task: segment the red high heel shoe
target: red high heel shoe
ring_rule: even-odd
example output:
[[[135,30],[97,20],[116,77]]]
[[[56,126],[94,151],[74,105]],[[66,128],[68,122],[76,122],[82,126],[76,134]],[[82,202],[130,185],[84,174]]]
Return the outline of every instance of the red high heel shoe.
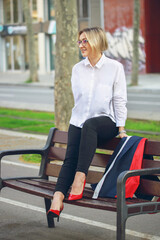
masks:
[[[72,201],[73,200],[78,200],[82,198],[83,197],[83,193],[86,182],[86,179],[84,182],[82,193],[78,195],[70,194],[69,195],[68,200]]]
[[[63,211],[64,206],[62,204],[62,208],[59,210],[55,210],[51,209],[47,212],[47,216],[50,218],[57,218],[57,222],[59,222],[60,213]]]

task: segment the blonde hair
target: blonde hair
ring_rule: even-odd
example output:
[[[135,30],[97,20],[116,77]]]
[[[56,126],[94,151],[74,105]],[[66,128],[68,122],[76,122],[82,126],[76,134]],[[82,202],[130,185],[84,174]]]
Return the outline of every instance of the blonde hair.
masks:
[[[107,37],[106,39],[106,34],[102,28],[98,27],[93,27],[91,28],[86,28],[80,31],[79,32],[78,36],[79,38],[82,33],[85,33],[87,39],[92,49],[92,51],[101,52],[105,51],[106,49],[107,51],[108,46]]]

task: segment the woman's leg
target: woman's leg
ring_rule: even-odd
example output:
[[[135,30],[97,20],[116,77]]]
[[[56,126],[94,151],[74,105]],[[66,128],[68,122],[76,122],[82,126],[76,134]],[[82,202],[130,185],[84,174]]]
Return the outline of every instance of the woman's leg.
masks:
[[[105,116],[100,116],[102,117],[97,117],[89,119],[84,123],[81,133],[81,139],[80,144],[78,161],[75,178],[72,187],[71,194],[80,194],[83,188],[83,183],[81,184],[79,183],[83,182],[88,172],[89,167],[93,158],[95,151],[99,142],[105,142],[111,139],[117,135],[118,133],[118,129],[115,124],[110,118]]]
[[[81,134],[81,128],[76,127],[72,125],[70,125],[68,133],[68,141],[66,154],[65,159],[60,172],[57,182],[55,190],[61,192],[66,196],[67,192],[73,181],[75,175],[75,171],[77,166],[79,151],[80,140]]]
[[[92,160],[96,149],[99,142],[106,142],[114,137],[118,134],[118,128],[117,128],[115,123],[108,117],[104,116],[99,116],[101,117],[97,117],[89,119],[84,123],[81,134],[81,139],[80,143],[79,154],[78,163],[76,171],[84,172],[87,176],[89,166],[90,166]]]
[[[51,209],[55,210],[59,210],[61,209],[63,205],[63,201],[67,193],[69,188],[74,180],[75,172],[77,166],[79,151],[80,140],[81,134],[81,128],[78,128],[72,125],[69,126],[68,135],[68,141],[66,154],[65,159],[60,172],[59,175],[56,186],[54,195],[53,196],[53,200],[51,205]]]

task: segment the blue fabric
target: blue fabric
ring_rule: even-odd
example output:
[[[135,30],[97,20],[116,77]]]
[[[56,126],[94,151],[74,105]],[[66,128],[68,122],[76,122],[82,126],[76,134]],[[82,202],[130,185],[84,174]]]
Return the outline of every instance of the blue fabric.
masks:
[[[124,170],[129,170],[132,163],[132,160],[135,152],[139,143],[142,139],[142,137],[134,136],[133,136],[129,138],[129,141],[126,137],[121,139],[121,140],[114,151],[106,167],[104,174],[107,172],[110,167],[111,167],[110,171],[107,174],[104,181],[102,186],[101,187],[98,197],[110,197],[114,198],[117,194],[117,178],[121,172],[126,171]],[[98,183],[90,185],[94,191]],[[114,162],[113,161],[117,155],[118,154],[119,154],[114,164],[111,162]],[[124,144],[126,144],[125,145],[122,151],[120,152],[120,150]],[[112,164],[114,165],[112,166],[111,166]]]

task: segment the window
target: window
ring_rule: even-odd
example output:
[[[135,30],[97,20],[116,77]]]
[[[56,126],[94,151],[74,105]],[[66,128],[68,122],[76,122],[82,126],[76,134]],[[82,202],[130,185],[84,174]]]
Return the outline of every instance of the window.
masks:
[[[3,2],[4,16],[4,23],[7,24],[11,23],[11,4],[10,0],[4,0]]]
[[[22,37],[20,36],[14,36],[10,37],[10,36],[5,38],[6,46],[6,56],[7,70],[17,70],[22,69],[23,65],[22,52]]]
[[[25,60],[24,58],[25,64],[25,69],[29,69],[29,56],[28,43],[28,39],[26,35],[24,38],[24,56]],[[37,67],[38,69],[38,56],[39,58],[38,53],[38,37],[39,36],[35,35],[34,36],[35,42],[34,40],[35,48],[35,53],[36,57]]]
[[[78,18],[79,29],[82,29],[88,27],[89,17],[89,4],[88,0],[77,0],[77,4]]]
[[[21,0],[3,0],[4,19],[4,21],[5,24],[21,23],[23,18],[23,22],[24,22],[24,16],[22,8],[23,10],[23,5]],[[31,14],[33,21],[34,22],[38,22],[37,4],[37,0],[31,0],[29,1],[29,5],[28,7],[30,8]],[[22,16],[23,13],[23,17]]]
[[[17,23],[19,19],[18,18],[18,0],[14,0],[13,3],[13,22],[16,23]]]
[[[31,7],[31,14],[33,21],[34,22],[38,22],[38,18],[37,7],[37,0],[30,0],[31,4],[30,3]]]
[[[11,41],[10,37],[6,37],[5,46],[6,44],[6,58],[7,70],[10,70],[11,68]]]
[[[48,0],[48,19],[51,20],[55,20],[55,7],[54,0]]]
[[[21,50],[22,52],[21,43],[21,37],[19,36],[14,36],[13,39],[13,53],[14,61],[13,59],[14,63],[14,69],[17,70],[22,68],[22,57]]]

